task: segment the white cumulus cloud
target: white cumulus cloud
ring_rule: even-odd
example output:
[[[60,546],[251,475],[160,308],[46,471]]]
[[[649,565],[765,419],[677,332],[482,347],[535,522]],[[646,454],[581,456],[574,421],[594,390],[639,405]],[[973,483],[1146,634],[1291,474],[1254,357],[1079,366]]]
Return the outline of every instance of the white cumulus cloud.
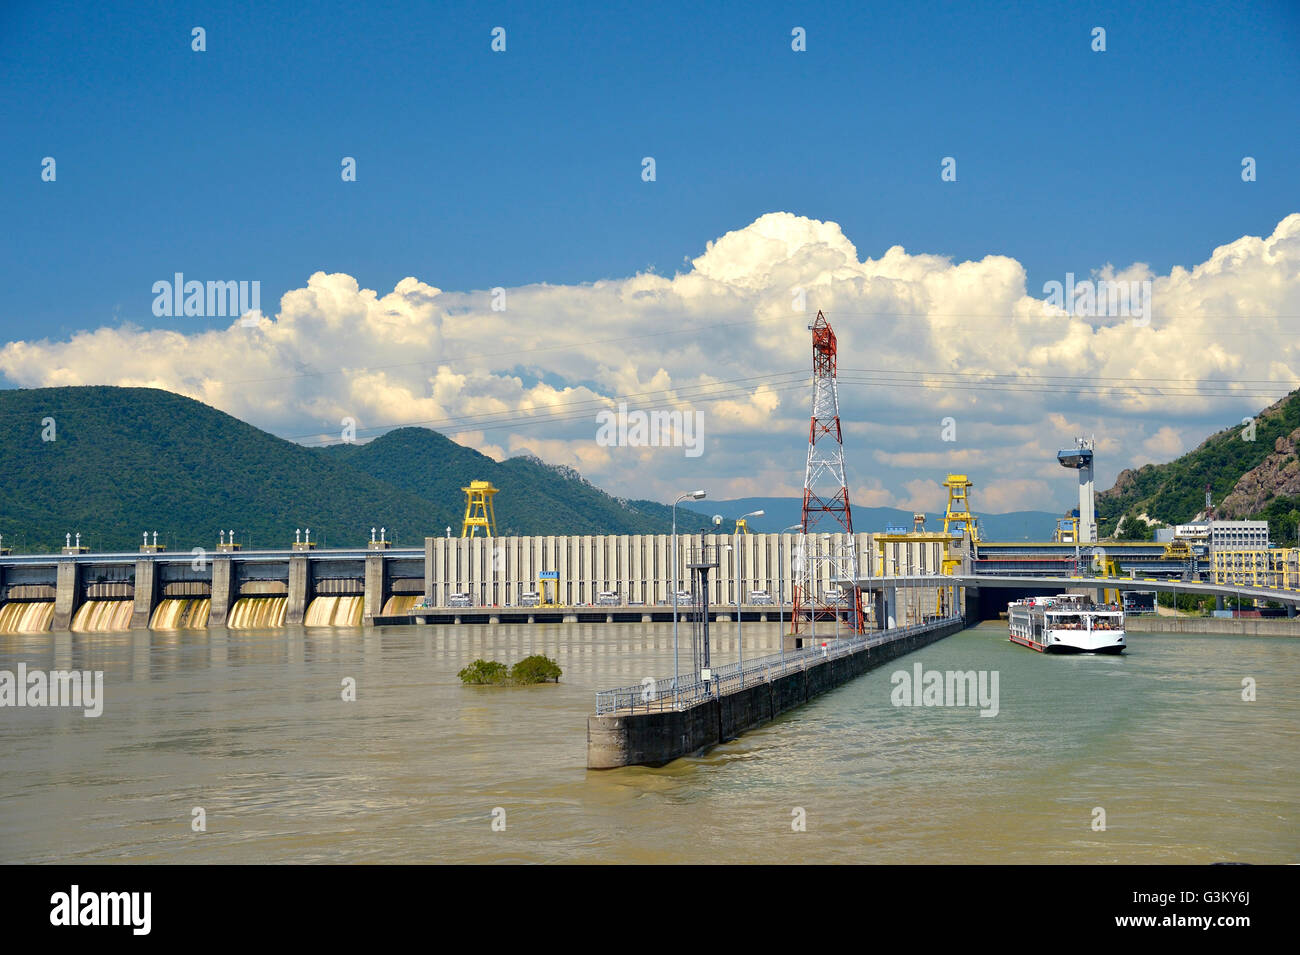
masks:
[[[895,246],[863,257],[838,225],[778,211],[708,242],[688,270],[670,277],[648,274],[578,285],[530,285],[506,289],[504,311],[494,311],[492,291],[445,291],[411,276],[383,295],[345,274],[316,273],[253,324],[190,332],[125,326],[88,329],[65,340],[11,341],[0,348],[0,373],[14,386],[111,384],[161,387],[200,400],[280,435],[307,440],[336,439],[344,418],[355,418],[362,439],[406,423],[430,426],[495,457],[526,452],[576,468],[614,494],[669,499],[688,487],[706,485],[712,497],[798,494],[802,482],[810,398],[810,319],[823,308],[839,339],[839,392],[854,503],[935,509],[943,504],[940,483],[949,467],[973,477],[975,509],[1062,508],[1072,501],[1073,485],[1054,457],[1077,434],[1097,434],[1102,488],[1123,467],[1174,456],[1207,434],[1263,407],[1296,386],[1298,362],[1294,315],[1300,314],[1300,213],[1284,217],[1270,236],[1237,238],[1196,266],[1157,276],[1144,265],[1099,263],[1092,278],[1151,282],[1149,323],[1122,316],[1070,315],[1027,286],[1025,269],[1016,259],[994,254],[964,263]],[[700,413],[704,454],[689,458],[680,447],[604,447],[596,443],[596,412],[623,401],[631,408]],[[955,423],[956,441],[941,438],[947,417]]]

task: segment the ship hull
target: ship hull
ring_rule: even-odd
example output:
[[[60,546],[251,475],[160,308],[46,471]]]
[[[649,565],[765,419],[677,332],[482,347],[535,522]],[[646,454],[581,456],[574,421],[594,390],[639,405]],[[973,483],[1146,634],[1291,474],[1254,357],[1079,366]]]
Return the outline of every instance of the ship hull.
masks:
[[[1091,648],[1084,648],[1058,643],[1046,647],[1044,652],[1055,654],[1102,654],[1119,655],[1125,652],[1126,647],[1122,644]]]

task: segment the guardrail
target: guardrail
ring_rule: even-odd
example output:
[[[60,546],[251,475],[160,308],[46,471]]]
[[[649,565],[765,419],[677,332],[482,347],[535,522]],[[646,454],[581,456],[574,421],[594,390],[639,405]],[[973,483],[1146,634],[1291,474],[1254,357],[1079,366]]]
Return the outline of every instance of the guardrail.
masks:
[[[648,678],[640,685],[596,691],[596,716],[620,712],[635,713],[678,710],[761,683],[766,683],[790,673],[803,670],[813,664],[850,655],[869,647],[883,645],[912,634],[926,632],[962,620],[960,614],[917,624],[880,631],[874,631],[834,640],[823,645],[780,654],[775,654],[713,668],[713,679],[707,682],[695,680],[675,687],[673,678],[656,679]]]

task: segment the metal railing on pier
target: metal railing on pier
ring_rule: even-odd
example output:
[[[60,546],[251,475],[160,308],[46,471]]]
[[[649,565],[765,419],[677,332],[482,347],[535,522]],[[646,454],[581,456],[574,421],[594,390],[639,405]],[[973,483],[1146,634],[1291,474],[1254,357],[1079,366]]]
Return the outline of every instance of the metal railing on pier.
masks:
[[[844,657],[870,647],[882,645],[910,635],[929,631],[960,621],[962,616],[956,615],[882,631],[870,631],[845,638],[827,638],[825,643],[795,651],[775,654],[713,668],[711,681],[700,681],[697,674],[684,675],[687,681],[675,687],[672,677],[660,679],[647,678],[642,684],[596,691],[596,715],[668,711],[686,708],[708,699],[730,694],[746,687],[768,682],[826,660]]]

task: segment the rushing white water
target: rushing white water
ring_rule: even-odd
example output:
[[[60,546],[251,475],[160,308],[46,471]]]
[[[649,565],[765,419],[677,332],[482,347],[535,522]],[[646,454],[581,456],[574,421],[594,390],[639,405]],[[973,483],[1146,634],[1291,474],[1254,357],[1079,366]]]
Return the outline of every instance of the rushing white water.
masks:
[[[43,633],[49,630],[53,619],[54,601],[39,601],[23,602],[15,601],[4,604],[0,609],[0,633]]]
[[[414,609],[417,603],[423,598],[419,595],[392,595],[386,601],[382,611],[382,615],[394,615],[406,613]]]
[[[240,597],[231,607],[228,615],[227,626],[232,629],[247,629],[280,628],[284,626],[287,606],[287,598],[283,596],[266,596],[262,597]]]
[[[309,605],[305,614],[304,625],[308,627],[360,627],[363,618],[364,598],[359,595],[340,596],[336,595],[314,597]]]
[[[135,603],[131,599],[123,600],[87,600],[75,611],[70,629],[74,632],[88,632],[99,633],[129,631]]]
[[[183,598],[165,598],[160,601],[154,611],[150,623],[150,628],[157,630],[176,630],[203,629],[207,627],[210,611],[210,597],[185,597]]]

